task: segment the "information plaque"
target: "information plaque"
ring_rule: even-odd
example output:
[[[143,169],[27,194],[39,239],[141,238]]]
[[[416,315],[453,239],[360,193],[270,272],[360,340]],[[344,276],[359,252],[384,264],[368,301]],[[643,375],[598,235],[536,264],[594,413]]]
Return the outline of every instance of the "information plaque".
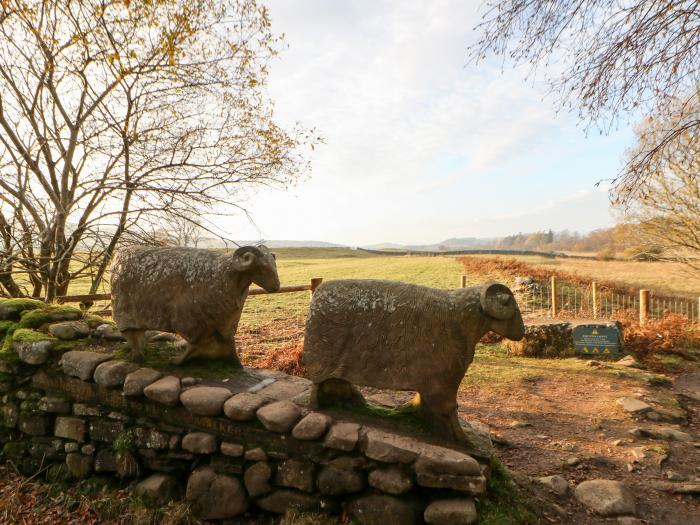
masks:
[[[587,324],[574,327],[573,332],[574,345],[576,353],[583,356],[608,357],[619,357],[621,350],[621,336],[620,329],[614,324]]]

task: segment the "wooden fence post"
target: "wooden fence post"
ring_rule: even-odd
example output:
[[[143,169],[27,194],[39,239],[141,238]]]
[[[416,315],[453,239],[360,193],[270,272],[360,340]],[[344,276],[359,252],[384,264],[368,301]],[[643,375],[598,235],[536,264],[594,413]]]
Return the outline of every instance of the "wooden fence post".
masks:
[[[557,294],[556,277],[552,275],[551,280],[551,314],[554,319],[557,316],[558,308]]]
[[[460,279],[461,287],[462,288],[466,288],[467,286],[467,275],[461,275],[461,281]]]
[[[310,294],[312,297],[314,293],[318,286],[322,283],[323,279],[321,278],[315,277],[317,278],[311,278],[310,281]]]
[[[595,282],[591,282],[592,288],[592,299],[593,315],[593,319],[597,319],[598,310],[598,306],[597,287]]]
[[[649,290],[644,289],[640,289],[639,294],[640,294],[639,299],[640,308],[639,311],[639,321],[640,325],[644,325],[647,319],[649,311]]]

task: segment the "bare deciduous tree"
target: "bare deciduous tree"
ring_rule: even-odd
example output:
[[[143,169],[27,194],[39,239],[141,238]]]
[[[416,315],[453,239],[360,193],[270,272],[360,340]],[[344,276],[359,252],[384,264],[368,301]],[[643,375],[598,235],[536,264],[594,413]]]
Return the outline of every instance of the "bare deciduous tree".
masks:
[[[472,58],[479,62],[492,53],[510,59],[516,65],[527,64],[552,66],[549,78],[552,89],[560,94],[562,106],[579,107],[582,119],[598,123],[604,131],[622,114],[631,114],[640,110],[650,113],[673,115],[675,120],[669,121],[666,131],[657,135],[656,142],[645,142],[645,149],[638,149],[616,181],[616,195],[626,199],[632,198],[640,182],[648,173],[648,164],[657,151],[687,132],[699,129],[700,122],[693,111],[678,111],[691,101],[682,97],[700,85],[700,3],[695,0],[614,0],[487,0],[483,23],[476,28],[482,32],[479,41],[471,48]]]
[[[254,0],[206,0],[143,2],[124,0],[6,0],[0,8],[0,291],[8,296],[29,295],[50,300],[65,293],[70,282],[89,275],[92,293],[98,289],[117,244],[137,240],[166,218],[232,210],[250,185],[284,185],[293,181],[305,170],[303,147],[316,142],[313,132],[298,127],[288,131],[277,125],[264,89],[269,59],[275,55],[279,41],[271,32],[267,10]]]
[[[676,135],[674,139],[657,148],[646,164],[646,172],[638,188],[625,211],[629,218],[636,220],[643,244],[654,251],[656,258],[683,261],[696,270],[700,270],[700,177],[700,128],[689,128]],[[700,92],[693,98],[686,97],[670,107],[671,114],[648,119],[637,128],[638,145],[628,154],[632,157],[649,148],[649,144],[657,144],[677,119],[674,110],[700,118]],[[691,105],[685,100],[693,100]]]

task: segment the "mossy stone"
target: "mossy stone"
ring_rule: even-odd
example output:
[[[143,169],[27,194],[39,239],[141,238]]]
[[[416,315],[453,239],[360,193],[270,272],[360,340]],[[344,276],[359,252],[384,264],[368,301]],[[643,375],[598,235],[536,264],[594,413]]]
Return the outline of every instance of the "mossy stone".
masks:
[[[17,460],[23,457],[26,451],[27,446],[25,442],[19,441],[12,441],[8,442],[4,445],[0,454],[5,458]]]
[[[29,311],[23,313],[19,325],[20,328],[37,328],[45,324],[82,319],[83,313],[80,309],[73,307],[63,306],[50,306]]]
[[[19,320],[23,312],[38,309],[46,306],[46,304],[42,301],[34,299],[22,298],[15,298],[11,299],[6,299],[0,300],[0,320]]]

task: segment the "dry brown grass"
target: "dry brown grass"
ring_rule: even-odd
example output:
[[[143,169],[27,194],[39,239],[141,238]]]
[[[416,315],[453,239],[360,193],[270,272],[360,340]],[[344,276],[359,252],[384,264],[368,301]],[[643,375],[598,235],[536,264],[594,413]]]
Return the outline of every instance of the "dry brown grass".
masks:
[[[653,262],[618,260],[607,261],[559,258],[549,258],[529,256],[517,256],[516,260],[545,271],[551,276],[553,271],[567,272],[587,281],[594,280],[599,283],[608,282],[618,287],[639,289],[644,288],[650,289],[661,294],[680,295],[691,297],[700,296],[700,272],[695,272],[682,263],[666,262]],[[483,257],[470,257],[483,260]]]

